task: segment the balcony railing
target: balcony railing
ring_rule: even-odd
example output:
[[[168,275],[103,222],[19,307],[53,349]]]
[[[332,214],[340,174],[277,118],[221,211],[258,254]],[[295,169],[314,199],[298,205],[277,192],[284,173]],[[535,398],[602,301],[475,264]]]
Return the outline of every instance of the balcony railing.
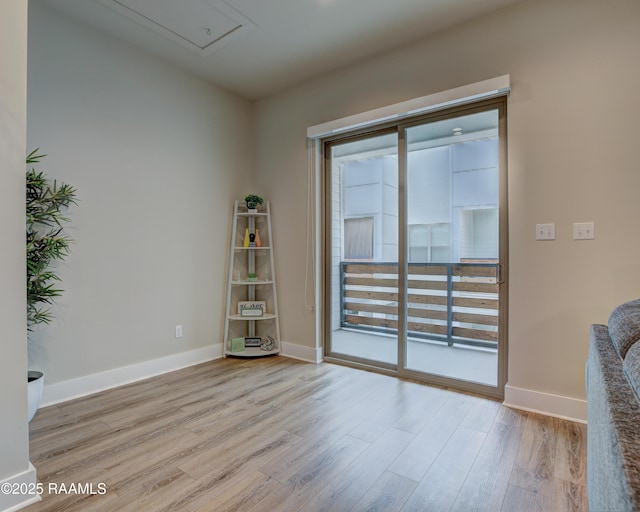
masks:
[[[411,337],[440,341],[449,345],[458,344],[496,348],[498,339],[498,320],[499,300],[497,279],[499,267],[498,263],[408,263],[407,335]],[[341,302],[341,327],[395,334],[398,330],[398,263],[370,262],[340,262]]]

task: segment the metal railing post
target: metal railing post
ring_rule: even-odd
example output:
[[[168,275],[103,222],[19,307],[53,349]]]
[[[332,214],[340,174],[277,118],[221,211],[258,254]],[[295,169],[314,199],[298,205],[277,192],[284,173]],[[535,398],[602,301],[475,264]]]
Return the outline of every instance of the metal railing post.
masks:
[[[447,265],[447,340],[448,346],[453,346],[453,266],[450,262]]]
[[[346,263],[341,261],[340,264],[340,324],[342,327],[346,326],[346,320],[345,307],[344,309],[345,303],[345,267]]]

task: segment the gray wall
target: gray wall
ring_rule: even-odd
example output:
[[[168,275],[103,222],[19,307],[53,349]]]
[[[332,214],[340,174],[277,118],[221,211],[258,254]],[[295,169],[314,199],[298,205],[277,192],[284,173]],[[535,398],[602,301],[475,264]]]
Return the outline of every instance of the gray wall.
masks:
[[[34,333],[30,349],[30,366],[45,371],[47,383],[51,384],[222,343],[229,232],[233,200],[253,191],[252,117],[250,104],[201,80],[192,77],[119,42],[59,17],[32,2],[29,15],[28,148],[40,147],[47,156],[39,168],[58,179],[67,181],[78,188],[79,206],[70,210],[70,233],[76,241],[70,256],[59,268],[66,291],[55,306],[55,323]],[[184,336],[177,341],[174,326],[182,324]]]
[[[0,266],[0,322],[2,326],[0,368],[0,408],[2,415],[0,422],[0,481],[29,470],[26,386],[26,332],[25,277],[24,161],[26,142],[26,73],[27,51],[27,4],[22,0],[4,0],[0,9],[0,181],[0,236],[2,252],[2,262]],[[16,502],[11,495],[0,494],[0,510],[13,506]]]

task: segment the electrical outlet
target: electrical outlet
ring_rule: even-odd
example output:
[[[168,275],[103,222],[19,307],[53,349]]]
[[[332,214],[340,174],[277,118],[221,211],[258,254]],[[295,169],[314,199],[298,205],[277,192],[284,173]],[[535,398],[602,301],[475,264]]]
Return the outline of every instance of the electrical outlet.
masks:
[[[594,222],[586,222],[584,223],[573,223],[573,240],[588,240],[595,239]]]
[[[554,222],[549,224],[536,224],[536,240],[555,240],[555,226]]]
[[[175,338],[181,338],[183,335],[182,327],[181,325],[177,325],[175,328]]]

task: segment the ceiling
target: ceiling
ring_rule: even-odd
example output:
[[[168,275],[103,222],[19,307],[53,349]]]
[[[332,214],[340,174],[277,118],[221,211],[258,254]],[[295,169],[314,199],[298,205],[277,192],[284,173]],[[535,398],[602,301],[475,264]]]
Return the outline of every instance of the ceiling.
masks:
[[[260,99],[319,75],[427,36],[432,33],[485,14],[521,0],[94,0],[30,0],[106,34],[139,47],[185,70],[250,100]]]

